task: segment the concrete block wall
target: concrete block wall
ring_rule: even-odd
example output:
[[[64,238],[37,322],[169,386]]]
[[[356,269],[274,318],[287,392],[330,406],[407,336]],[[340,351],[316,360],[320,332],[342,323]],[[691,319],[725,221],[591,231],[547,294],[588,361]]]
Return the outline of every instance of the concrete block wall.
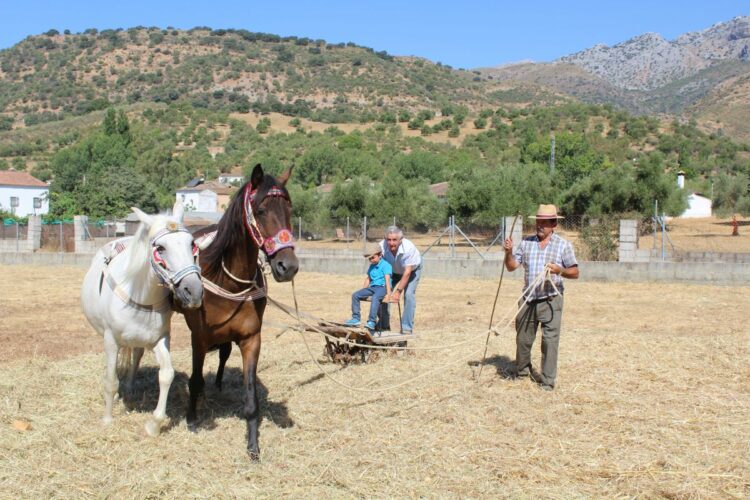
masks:
[[[75,253],[92,253],[96,251],[97,247],[97,243],[90,236],[87,230],[88,218],[87,216],[74,216],[74,239]]]
[[[0,240],[0,252],[33,252],[40,249],[41,243],[41,216],[32,216],[34,215],[28,217],[27,233],[25,239],[6,239]]]
[[[638,220],[620,220],[619,233],[619,247],[618,262],[636,262],[643,256],[638,254]]]

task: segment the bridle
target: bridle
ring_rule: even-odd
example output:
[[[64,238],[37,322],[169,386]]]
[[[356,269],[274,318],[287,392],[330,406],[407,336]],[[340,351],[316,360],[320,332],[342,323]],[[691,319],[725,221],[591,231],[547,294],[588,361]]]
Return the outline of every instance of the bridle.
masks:
[[[285,190],[275,185],[269,189],[261,199],[257,200],[258,189],[251,190],[249,185],[245,188],[243,208],[245,225],[248,231],[256,245],[265,252],[268,258],[285,248],[294,248],[294,240],[292,232],[286,228],[280,229],[275,235],[264,238],[257,224],[254,214],[254,207],[257,207],[266,197],[278,197],[283,198],[291,203],[291,200]]]
[[[200,267],[194,263],[186,266],[178,271],[172,271],[168,266],[165,260],[159,255],[158,248],[158,240],[167,235],[179,232],[183,232],[191,234],[185,227],[175,222],[171,221],[167,223],[166,227],[157,232],[150,240],[151,248],[150,262],[152,268],[161,282],[161,285],[167,287],[173,292],[175,288],[183,278],[190,274],[195,273],[200,276]],[[199,250],[197,245],[193,243],[192,253],[194,257],[197,257]]]

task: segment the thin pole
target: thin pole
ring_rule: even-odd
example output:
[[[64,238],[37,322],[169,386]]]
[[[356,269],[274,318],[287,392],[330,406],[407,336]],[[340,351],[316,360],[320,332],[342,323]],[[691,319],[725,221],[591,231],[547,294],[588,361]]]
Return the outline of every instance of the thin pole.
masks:
[[[364,216],[363,221],[363,253],[366,249],[367,237],[367,216]]]
[[[656,236],[657,230],[656,225],[658,221],[658,200],[655,200],[654,219],[653,240],[653,249],[656,249]]]
[[[457,230],[466,240],[470,245],[478,254],[482,259],[482,260],[486,260],[485,259],[483,255],[479,250],[473,243],[457,225],[454,225],[455,230]]]
[[[63,259],[64,246],[63,239],[63,222],[64,221],[60,220],[60,228],[59,232],[60,246],[60,251],[61,263]]]
[[[661,227],[661,260],[664,261],[665,259],[665,231],[664,216],[664,212],[660,221]]]
[[[350,219],[347,215],[346,222],[346,235],[347,249],[351,248],[350,247]]]
[[[494,301],[490,319],[488,329],[483,356],[480,365],[479,372],[477,376],[477,382],[481,376],[481,375],[488,348],[489,339],[492,328],[496,306],[503,279],[505,268],[504,257],[501,263],[501,273]],[[510,231],[510,237],[512,237],[515,225],[520,215],[520,211],[514,218]]]
[[[19,242],[20,236],[19,223],[16,219],[16,251],[18,254],[19,250]]]
[[[448,232],[450,228],[446,227],[438,237],[422,252],[422,255],[425,255],[433,246],[437,244],[444,235]]]
[[[302,216],[298,217],[298,241],[301,241],[302,239]]]

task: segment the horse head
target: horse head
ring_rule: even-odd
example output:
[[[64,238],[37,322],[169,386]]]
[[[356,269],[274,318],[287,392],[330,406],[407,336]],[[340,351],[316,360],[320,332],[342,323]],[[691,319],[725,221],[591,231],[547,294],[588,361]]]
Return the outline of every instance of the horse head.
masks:
[[[200,277],[200,269],[196,264],[198,249],[191,234],[183,224],[184,209],[181,202],[177,201],[174,205],[172,216],[157,215],[149,216],[137,208],[131,207],[147,231],[149,244],[149,259],[153,270],[163,285],[169,288],[173,292],[174,296],[185,308],[192,309],[201,307],[203,296],[203,287]]]
[[[257,164],[252,172],[249,183],[245,187],[244,200],[245,222],[250,235],[256,243],[266,254],[275,280],[280,282],[293,280],[299,268],[299,262],[294,251],[294,242],[291,225],[291,213],[292,209],[291,200],[285,186],[291,174],[291,168],[277,179],[269,175],[265,175],[260,164]]]

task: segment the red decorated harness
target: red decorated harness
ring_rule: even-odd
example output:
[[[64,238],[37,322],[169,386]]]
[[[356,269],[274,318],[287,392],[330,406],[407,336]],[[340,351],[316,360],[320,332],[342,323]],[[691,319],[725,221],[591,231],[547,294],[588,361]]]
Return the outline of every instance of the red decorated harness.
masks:
[[[283,228],[274,235],[264,238],[260,231],[255,220],[254,209],[262,200],[256,202],[257,189],[251,191],[249,185],[245,189],[243,206],[245,223],[247,230],[258,247],[264,251],[269,258],[279,251],[285,248],[294,248],[294,240],[292,232],[288,228]],[[287,193],[282,189],[274,185],[263,197],[281,197],[291,202]]]

